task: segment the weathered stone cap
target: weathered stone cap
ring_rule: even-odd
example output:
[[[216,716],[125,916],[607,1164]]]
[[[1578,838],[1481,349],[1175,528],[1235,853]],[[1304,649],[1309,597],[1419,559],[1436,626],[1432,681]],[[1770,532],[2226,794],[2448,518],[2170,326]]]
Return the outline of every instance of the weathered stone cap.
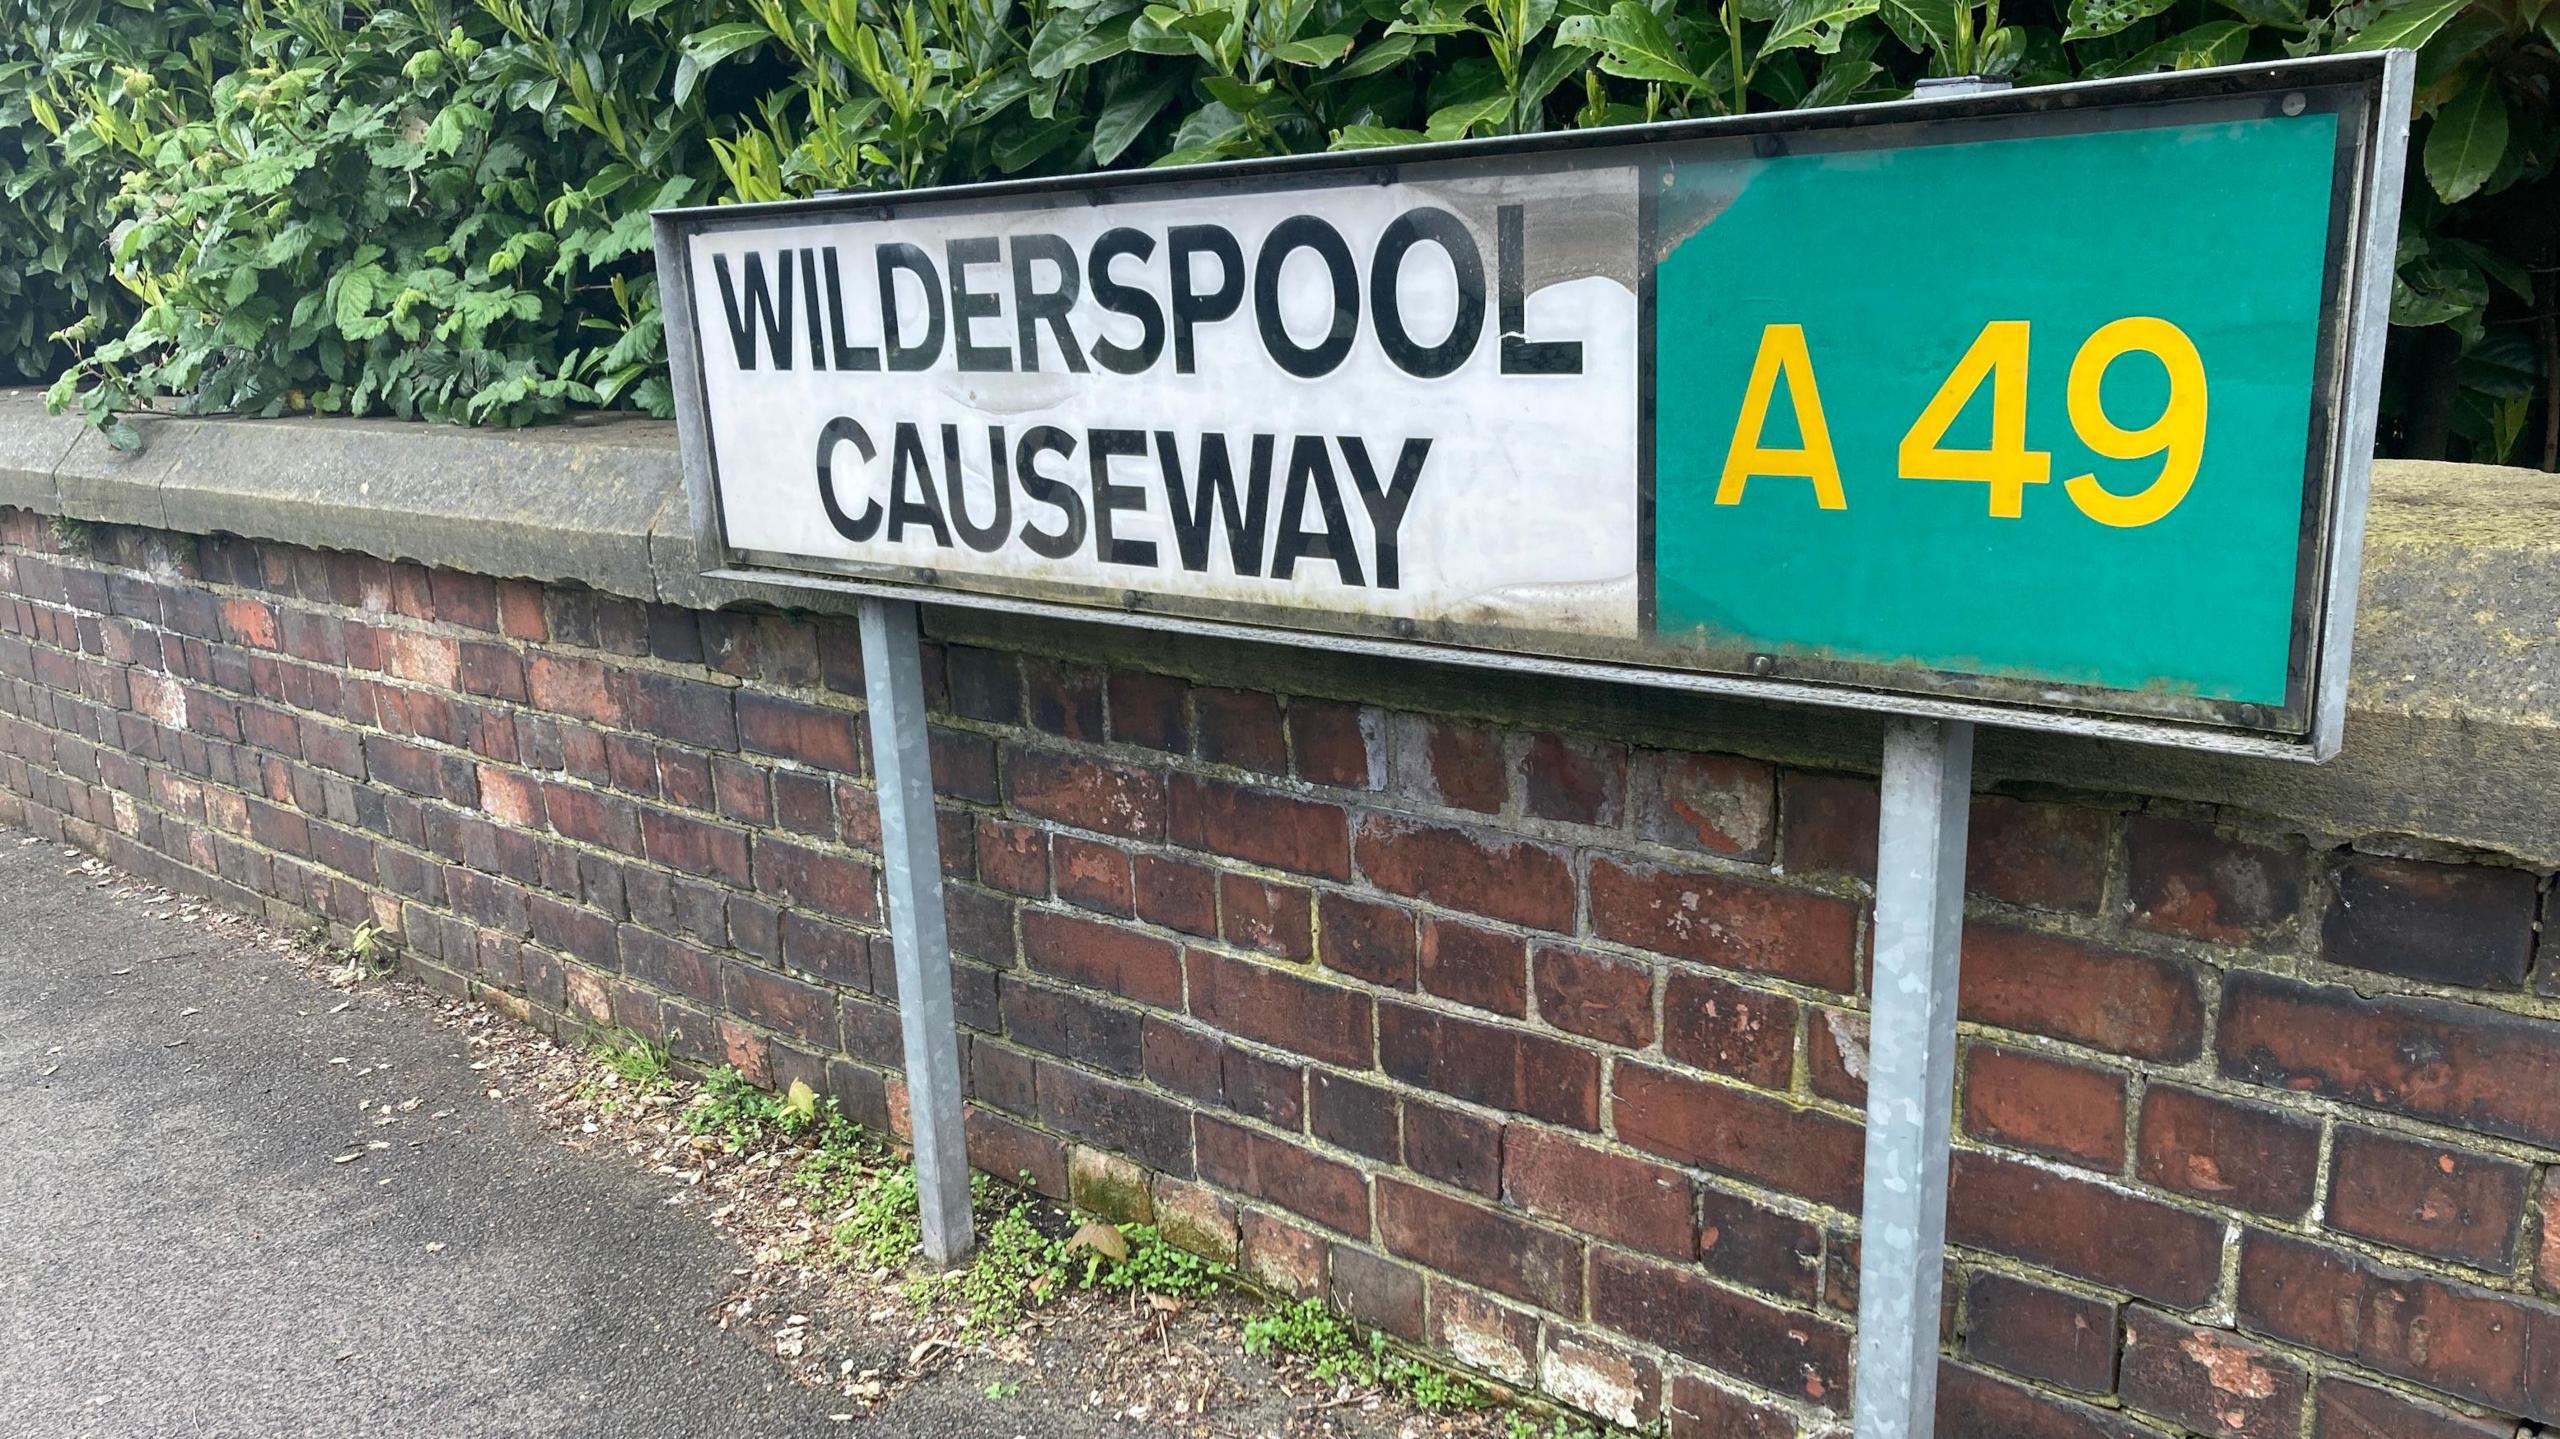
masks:
[[[2398,837],[2560,865],[2560,574],[2560,475],[2493,467],[2387,461],[2376,464],[2344,752],[2319,768],[2019,732],[1985,731],[1978,763],[1984,782],[2049,784],[2239,807],[2318,834]],[[698,571],[673,424],[607,415],[518,432],[387,421],[137,418],[146,447],[118,453],[74,417],[45,415],[38,392],[0,390],[0,503],[85,520],[274,540],[512,577],[575,582],[633,598],[704,607],[749,603],[842,611],[851,599],[822,592],[704,580]],[[1485,671],[946,609],[930,612],[935,634],[1157,664],[1207,679],[1616,734],[1640,742],[1734,749],[1799,762],[1873,771],[1878,725],[1872,717],[1711,699],[1607,683],[1525,686]]]

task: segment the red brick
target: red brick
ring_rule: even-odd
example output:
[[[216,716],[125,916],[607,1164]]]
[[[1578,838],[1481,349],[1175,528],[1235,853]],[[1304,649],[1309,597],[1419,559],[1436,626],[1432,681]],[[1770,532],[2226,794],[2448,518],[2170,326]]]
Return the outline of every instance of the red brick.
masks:
[[[2211,1296],[2219,1278],[2223,1231],[2219,1221],[2023,1163],[1976,1152],[1957,1154],[1947,1221],[1950,1242],[2003,1254],[2171,1306],[2194,1307]]]
[[[739,1017],[783,1033],[808,1044],[833,1049],[837,1041],[835,996],[828,990],[791,979],[753,965],[731,962],[723,967],[722,986],[725,1008]]]
[[[950,711],[959,717],[999,724],[1013,724],[1021,719],[1022,703],[1019,657],[1010,653],[969,646],[947,646],[944,661]]]
[[[1004,1034],[1018,1045],[1126,1077],[1134,1077],[1142,1071],[1141,1011],[1097,1001],[1081,993],[1007,979],[1001,986],[1000,1012]]]
[[[1670,1406],[1670,1439],[1797,1439],[1800,1430],[1783,1410],[1716,1388],[1697,1376],[1684,1374],[1675,1377]]]
[[[1213,937],[1217,932],[1216,872],[1202,865],[1151,854],[1136,855],[1133,865],[1134,904],[1139,918],[1198,937]]]
[[[720,880],[734,887],[747,888],[752,877],[747,832],[652,808],[643,808],[640,813],[644,852],[650,860],[684,872]]]
[[[1695,1079],[1621,1059],[1615,1067],[1613,1112],[1618,1136],[1626,1142],[1666,1158],[1843,1208],[1856,1208],[1862,1183],[1864,1142],[1861,1126],[1742,1087]]]
[[[2512,1423],[2472,1418],[2446,1407],[2335,1374],[2323,1375],[2318,1394],[2311,1439],[2514,1439],[2515,1427]]]
[[[1701,1187],[1697,1248],[1702,1268],[1718,1278],[1809,1307],[1819,1294],[1822,1260],[1822,1232],[1816,1225],[1740,1196],[1709,1187]]]
[[[1167,802],[1163,775],[1158,772],[1093,761],[1044,750],[1009,747],[1005,750],[1004,789],[1007,802],[1020,813],[1124,838],[1152,841],[1163,837]]]
[[[2093,914],[2100,906],[2107,869],[2112,816],[2096,810],[2015,800],[1996,796],[1979,796],[1972,803],[1968,827],[1967,885],[1972,892],[2024,907]]]
[[[264,602],[243,598],[222,600],[220,607],[226,636],[233,642],[260,649],[275,650],[281,648],[276,610]]]
[[[2523,1215],[2530,1171],[2522,1164],[2446,1146],[2406,1140],[2354,1126],[2340,1126],[2334,1140],[2325,1220],[2329,1228],[2414,1252],[2500,1271],[2510,1268]]]
[[[1332,1305],[1359,1322],[1411,1342],[1422,1342],[1425,1326],[1425,1280],[1422,1271],[1392,1262],[1348,1245],[1336,1243],[1330,1248],[1327,1296]]]
[[[1111,845],[1060,833],[1050,843],[1058,898],[1082,908],[1128,918],[1135,911],[1130,855]]]
[[[539,829],[546,825],[541,783],[531,777],[483,764],[478,770],[481,807],[500,823],[519,829]]]
[[[2237,1310],[2242,1324],[2253,1332],[2323,1352],[2451,1395],[2545,1422],[2560,1419],[2560,1366],[2551,1362],[2560,1349],[2560,1309],[2492,1291],[2380,1265],[2293,1237],[2254,1230],[2243,1237]]]
[[[545,806],[552,828],[561,835],[619,853],[637,853],[640,842],[637,808],[624,799],[583,788],[552,782],[544,786]]]
[[[1047,1127],[1130,1156],[1148,1168],[1185,1179],[1193,1173],[1191,1112],[1148,1091],[1106,1080],[1056,1063],[1040,1061],[1035,1076],[1040,1121]]]
[[[1417,958],[1416,917],[1409,909],[1326,892],[1318,901],[1319,953],[1323,966],[1381,986],[1406,990],[1414,989]]]
[[[2322,955],[2335,964],[2452,985],[2504,989],[2519,988],[2533,953],[2538,887],[2536,876],[2526,870],[2355,855],[2342,860],[2333,877],[2333,893],[2322,922]]]
[[[1318,1298],[1325,1294],[1330,1245],[1322,1236],[1262,1211],[1244,1210],[1240,1217],[1240,1261],[1246,1275],[1259,1284],[1294,1298]]]
[[[1366,1158],[1393,1164],[1404,1158],[1404,1144],[1396,1124],[1396,1097],[1375,1085],[1318,1070],[1307,1077],[1307,1132],[1330,1144],[1336,1144]]]
[[[1591,863],[1591,921],[1595,933],[1618,942],[1736,970],[1764,973],[1841,992],[1854,988],[1856,911],[1837,898],[1733,879],[1728,876],[1597,858]]]
[[[1845,1407],[1850,1366],[1848,1330],[1805,1312],[1781,1308],[1711,1283],[1689,1268],[1666,1265],[1604,1248],[1592,1254],[1591,1317],[1596,1323],[1643,1343],[1653,1344],[1763,1388],[1813,1402]]]
[[[1490,1198],[1498,1195],[1503,1125],[1458,1110],[1408,1098],[1402,1103],[1405,1163],[1417,1173],[1468,1192]]]
[[[2121,1169],[2125,1158],[2125,1098],[2122,1074],[1986,1045],[1974,1045],[1969,1052],[1962,1107],[1964,1129],[1975,1137],[2109,1172]]]
[[[1113,671],[1107,684],[1112,737],[1118,741],[1174,753],[1187,753],[1190,747],[1186,708],[1187,685],[1177,678],[1145,672]]]
[[[2126,823],[2128,916],[2135,926],[2178,935],[2237,944],[2268,936],[2289,925],[2299,913],[2305,884],[2304,860],[2298,847],[2261,844],[2230,837],[2205,824],[2158,815],[2134,815]]]
[[[859,860],[760,835],[755,847],[755,886],[760,892],[843,919],[872,923],[880,918],[876,870]]]
[[[2161,1439],[2160,1432],[2134,1423],[2114,1413],[2002,1380],[1969,1367],[1942,1361],[1939,1372],[1936,1420],[1938,1433],[1948,1439]]]
[[[832,772],[858,775],[865,772],[857,716],[845,710],[781,699],[750,689],[740,689],[735,700],[740,749],[768,754]]]
[[[984,816],[977,816],[975,846],[979,880],[994,887],[1033,897],[1045,897],[1049,891],[1049,856],[1047,832],[1031,826],[1013,824]]]
[[[2137,1137],[2137,1173],[2146,1183],[2272,1217],[2291,1218],[2306,1212],[2314,1199],[2320,1140],[2319,1125],[2285,1112],[2155,1083],[2146,1090]]]
[[[2560,1145],[2560,1029],[2545,1021],[2444,1001],[2363,997],[2348,988],[2314,985],[2243,971],[2227,980],[2219,1038],[2219,1062],[2224,1075],[2421,1117],[2546,1146]]]
[[[1360,991],[1307,979],[1271,966],[1231,959],[1196,948],[1187,954],[1192,1013],[1201,1021],[1226,1032],[1351,1069],[1371,1068],[1372,1029],[1371,1000]]]
[[[1583,1233],[1655,1255],[1685,1261],[1696,1253],[1694,1185],[1687,1177],[1667,1167],[1588,1146],[1551,1131],[1515,1124],[1505,1130],[1502,1159],[1502,1194],[1506,1202]]]
[[[1493,918],[1542,929],[1569,932],[1574,928],[1575,888],[1569,858],[1560,850],[1497,832],[1459,829],[1374,814],[1362,818],[1357,839],[1361,869],[1382,889]]]
[[[1301,779],[1313,784],[1364,789],[1379,787],[1363,721],[1364,711],[1354,705],[1298,697],[1288,703],[1288,728],[1296,758],[1296,772]]]
[[[1965,1298],[1967,1356],[2025,1377],[2064,1388],[2102,1395],[2112,1393],[2116,1386],[2119,1312],[2117,1304],[2040,1286],[1986,1269],[1973,1273]]]
[[[2292,1439],[2300,1433],[2308,1379],[2301,1364],[2226,1330],[2194,1326],[2136,1305],[2126,1311],[2120,1394],[2127,1407],[2219,1439]]]
[[[1631,781],[1634,826],[1640,839],[1710,853],[1765,860],[1775,837],[1775,780],[1767,765],[1730,756],[1681,752],[1639,751],[1634,760]]]
[[[429,571],[427,576],[433,607],[432,617],[440,622],[491,632],[498,628],[498,608],[495,583],[490,577],[439,568]]]
[[[1627,753],[1623,746],[1547,733],[1529,735],[1525,743],[1521,771],[1523,811],[1530,817],[1577,824],[1615,827],[1624,815],[1627,783]]]
[[[1387,717],[1387,741],[1393,786],[1396,792],[1427,802],[1489,814],[1500,812],[1507,798],[1508,777],[1500,731],[1426,715],[1399,713]]]
[[[1540,1018],[1562,1030],[1610,1044],[1639,1049],[1651,1043],[1654,1032],[1652,968],[1644,964],[1585,950],[1554,945],[1539,945],[1532,958],[1532,979]]]
[[[615,671],[625,693],[621,703],[632,727],[672,740],[710,750],[733,751],[738,748],[733,690],[699,681],[642,671]]]
[[[1526,1223],[1510,1215],[1382,1176],[1376,1182],[1379,1236],[1389,1252],[1446,1275],[1560,1314],[1580,1314],[1583,1295],[1583,1245],[1575,1238]]]
[[[1099,668],[1045,659],[1025,659],[1024,666],[1029,722],[1037,729],[1073,740],[1098,743],[1105,739],[1103,672]]]
[[[543,604],[543,588],[537,581],[505,580],[498,583],[497,592],[500,631],[511,639],[540,643],[550,638]]]
[[[2204,1012],[2197,976],[2190,966],[2168,959],[2099,948],[2062,937],[1991,926],[1968,925],[1962,938],[1961,1017],[1980,1023],[2064,1039],[2135,1058],[2176,1061],[2197,1055],[2203,1044]]]
[[[1394,1002],[1382,1002],[1378,1013],[1378,1047],[1381,1064],[1390,1077],[1459,1099],[1588,1131],[1598,1128],[1600,1064],[1596,1054],[1507,1025],[1478,1022]]]
[[[1662,1023],[1664,1056],[1676,1062],[1736,1077],[1761,1087],[1783,1091],[1791,1087],[1798,1006],[1793,1000],[1740,986],[1709,975],[1674,970],[1666,980]]]
[[[1861,1106],[1866,1102],[1869,1029],[1866,1016],[1850,1011],[1816,1008],[1808,1022],[1808,1080],[1814,1094],[1840,1103]]]
[[[1207,1105],[1224,1104],[1223,1044],[1215,1037],[1151,1014],[1145,1016],[1142,1028],[1143,1067],[1148,1077],[1159,1085]]]
[[[1512,1308],[1436,1277],[1427,1282],[1426,1334],[1429,1344],[1472,1368],[1508,1382],[1526,1384],[1535,1380],[1540,1321],[1534,1314]]]
[[[1198,754],[1203,760],[1279,775],[1288,773],[1288,751],[1278,697],[1264,692],[1201,686],[1193,690]]]
[[[1031,969],[1167,1009],[1181,1009],[1183,989],[1179,950],[1167,941],[1119,927],[1051,911],[1027,908],[1022,913],[1022,949]]]
[[[1368,1187],[1358,1169],[1308,1152],[1305,1147],[1203,1114],[1195,1121],[1199,1177],[1231,1190],[1268,1201],[1339,1232],[1366,1238],[1370,1231]]]
[[[964,1135],[968,1159],[974,1168],[1026,1185],[1035,1192],[1055,1199],[1066,1195],[1066,1148],[1058,1139],[991,1110],[972,1105],[964,1111]]]
[[[1233,945],[1292,960],[1305,960],[1312,954],[1314,941],[1311,914],[1312,896],[1299,886],[1269,883],[1239,874],[1221,873],[1218,883],[1225,939]]]
[[[1879,812],[1878,785],[1871,779],[1833,775],[1787,772],[1780,780],[1780,811],[1783,867],[1789,871],[1843,874],[1872,879]]]
[[[1515,936],[1435,917],[1424,917],[1418,974],[1422,990],[1469,1006],[1517,1018],[1527,1013],[1527,953],[1525,941]]]
[[[1171,842],[1257,865],[1338,880],[1350,877],[1349,819],[1339,806],[1296,798],[1271,791],[1184,776],[1171,787]]]

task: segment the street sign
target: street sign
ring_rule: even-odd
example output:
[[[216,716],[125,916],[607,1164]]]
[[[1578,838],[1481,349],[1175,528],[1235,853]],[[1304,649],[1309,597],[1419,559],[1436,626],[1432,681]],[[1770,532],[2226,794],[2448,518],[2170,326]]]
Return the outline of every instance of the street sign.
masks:
[[[1836,110],[662,214],[670,341],[694,459],[698,533],[724,571],[897,594],[1916,714],[2312,758],[2336,749],[2389,263],[2400,148],[2382,144],[2384,57],[2350,56]]]

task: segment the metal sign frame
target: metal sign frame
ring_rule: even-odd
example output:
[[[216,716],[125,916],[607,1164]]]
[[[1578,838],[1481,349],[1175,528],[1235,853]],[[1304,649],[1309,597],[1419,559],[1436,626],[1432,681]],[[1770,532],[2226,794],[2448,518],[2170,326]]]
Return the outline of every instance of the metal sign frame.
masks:
[[[666,328],[697,552],[715,577],[1492,668],[1530,673],[2312,761],[2330,758],[2340,742],[2370,455],[2390,283],[2402,148],[2388,142],[2389,114],[2405,114],[2408,80],[2379,52],[1984,93],[1946,94],[1858,106],[1136,171],[992,182],[906,192],[661,211],[654,217]],[[689,255],[695,238],[742,227],[1022,210],[1025,201],[1098,204],[1329,183],[1384,183],[1425,167],[1609,164],[1774,146],[1805,150],[1863,146],[1884,129],[2009,119],[2047,130],[2101,128],[2131,107],[2213,101],[2272,106],[2290,91],[2364,85],[2369,103],[2342,111],[2341,172],[2333,189],[2331,284],[2324,296],[2287,702],[2279,709],[2174,696],[1793,656],[1560,643],[1556,637],[1322,614],[1322,627],[1286,624],[1292,609],[1119,591],[1115,607],[1089,590],[741,550],[728,542],[710,433]],[[1652,388],[1641,376],[1638,486],[1639,566],[1650,577]],[[1651,286],[1639,296],[1641,323],[1650,334]]]

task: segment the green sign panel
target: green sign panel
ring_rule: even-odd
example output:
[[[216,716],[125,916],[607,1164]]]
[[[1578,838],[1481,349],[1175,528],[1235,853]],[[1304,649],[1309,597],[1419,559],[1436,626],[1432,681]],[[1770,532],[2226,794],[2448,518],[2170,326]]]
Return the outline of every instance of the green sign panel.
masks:
[[[1878,151],[1852,151],[1668,167],[1657,214],[1668,243],[1655,271],[1654,593],[1657,634],[1774,655],[2236,702],[2280,711],[2291,697],[2304,504],[2338,167],[2334,113],[2259,118]]]

